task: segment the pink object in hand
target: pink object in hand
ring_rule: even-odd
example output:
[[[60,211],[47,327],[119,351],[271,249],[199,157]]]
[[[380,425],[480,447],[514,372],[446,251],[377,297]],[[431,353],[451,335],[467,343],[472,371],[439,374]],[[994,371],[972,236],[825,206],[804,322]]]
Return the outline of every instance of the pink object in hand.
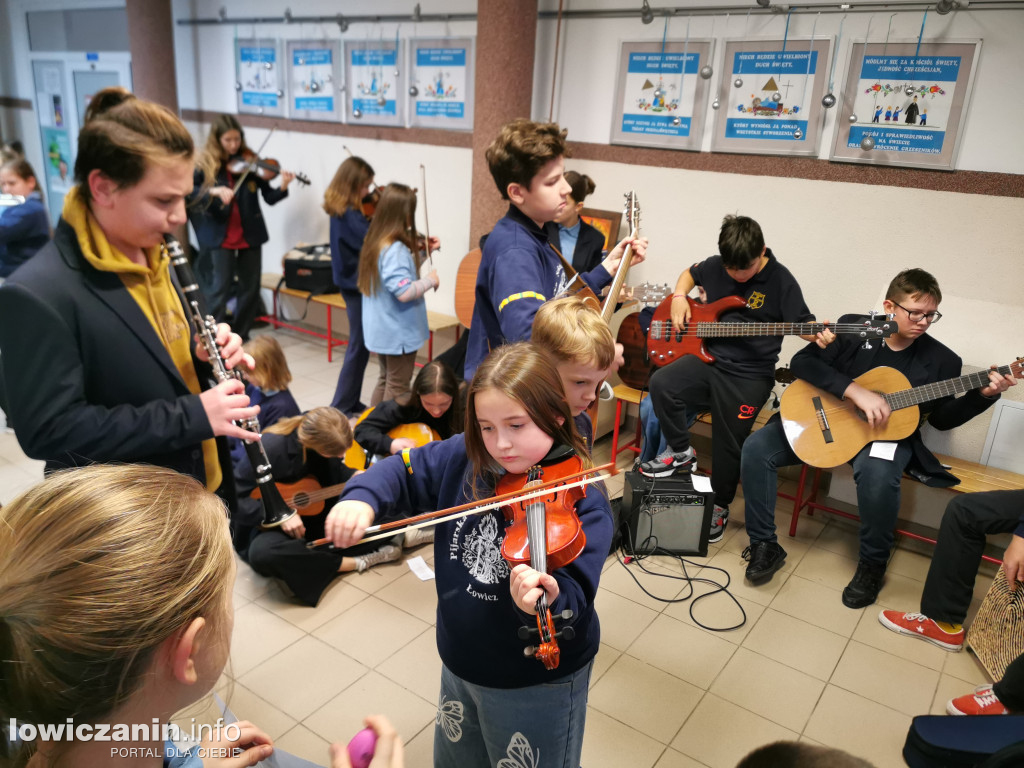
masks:
[[[352,768],[368,768],[374,755],[377,736],[372,728],[367,727],[356,734],[347,745],[347,749]]]

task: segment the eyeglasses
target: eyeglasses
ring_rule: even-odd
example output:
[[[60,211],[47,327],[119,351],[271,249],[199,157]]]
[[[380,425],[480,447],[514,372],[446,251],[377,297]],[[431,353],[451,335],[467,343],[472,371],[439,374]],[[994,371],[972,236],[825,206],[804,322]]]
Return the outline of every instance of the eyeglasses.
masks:
[[[936,323],[941,319],[942,315],[938,310],[926,313],[919,310],[909,310],[896,302],[890,299],[894,305],[907,312],[908,318],[911,322],[916,323],[926,319],[930,325]]]

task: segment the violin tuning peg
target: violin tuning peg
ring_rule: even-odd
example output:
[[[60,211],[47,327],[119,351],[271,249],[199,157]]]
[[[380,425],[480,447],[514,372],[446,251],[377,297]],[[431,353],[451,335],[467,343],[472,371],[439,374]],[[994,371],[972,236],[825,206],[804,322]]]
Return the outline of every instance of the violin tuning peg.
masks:
[[[570,641],[574,639],[575,633],[574,629],[570,626],[567,626],[555,634],[556,638],[567,640],[565,641]]]
[[[532,636],[537,634],[537,630],[531,628],[527,626],[520,626],[517,632],[517,635],[520,640],[530,640]]]
[[[536,655],[537,649],[535,646],[527,646],[523,651],[524,657],[531,658]]]
[[[567,621],[572,619],[574,615],[572,609],[564,609],[561,613],[559,617],[563,620]]]

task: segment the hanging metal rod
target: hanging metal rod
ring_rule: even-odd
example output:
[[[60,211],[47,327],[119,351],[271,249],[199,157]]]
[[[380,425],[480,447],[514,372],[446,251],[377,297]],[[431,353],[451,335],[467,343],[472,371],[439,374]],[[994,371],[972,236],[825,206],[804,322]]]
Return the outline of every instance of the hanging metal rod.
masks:
[[[750,2],[742,4],[714,6],[649,7],[654,17],[693,16],[715,16],[729,13],[759,16],[792,12],[796,14],[819,13],[924,12],[936,10],[936,2],[901,2],[890,0],[864,0],[823,4],[776,3],[764,7]],[[476,21],[477,13],[420,13],[416,12],[405,14],[385,14],[293,16],[288,8],[283,16],[251,17],[230,17],[225,14],[210,18],[180,18],[175,23],[184,26],[231,24],[257,25],[268,24],[338,24],[344,30],[351,24],[362,24]],[[952,11],[1024,11],[1024,0],[952,0]],[[596,10],[574,9],[562,11],[562,18],[588,18],[593,19],[640,18],[641,7]],[[552,19],[558,16],[558,11],[538,11],[539,19]]]
[[[752,1],[742,4],[711,6],[649,6],[654,18],[681,16],[719,16],[729,13],[755,16],[774,15],[792,12],[796,14],[825,13],[867,13],[884,11],[911,12],[935,11],[937,2],[901,2],[890,0],[866,0],[820,4],[772,2],[769,6],[757,5]],[[1024,10],[1024,0],[953,0],[952,11]],[[562,18],[629,18],[640,19],[642,7],[636,7],[596,10],[566,10],[562,12]],[[559,11],[538,11],[538,17],[542,19],[556,18]]]
[[[283,16],[269,17],[230,17],[225,14],[210,18],[177,18],[176,23],[183,26],[233,24],[253,25],[270,24],[338,24],[344,30],[351,24],[379,24],[379,23],[476,21],[477,13],[429,13],[344,15],[343,14],[312,16],[302,16],[292,15],[288,9]]]

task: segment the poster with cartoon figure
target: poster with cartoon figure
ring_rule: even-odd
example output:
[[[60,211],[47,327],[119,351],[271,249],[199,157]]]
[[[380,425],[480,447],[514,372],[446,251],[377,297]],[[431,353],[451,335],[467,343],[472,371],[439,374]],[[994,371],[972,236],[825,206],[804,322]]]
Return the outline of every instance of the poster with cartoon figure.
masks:
[[[351,123],[396,126],[404,125],[404,78],[402,74],[402,49],[396,42],[374,41],[345,41],[346,121]]]
[[[960,131],[964,121],[981,41],[940,43],[896,42],[884,43],[853,43],[832,156],[832,160],[953,170]]]
[[[410,41],[410,69],[408,95],[410,106],[410,125],[417,126],[461,130],[473,130],[473,88],[474,38],[438,38],[434,39],[414,39]]]
[[[710,41],[690,39],[661,42],[623,42],[621,48],[611,143],[700,151],[709,79],[701,75],[714,72],[710,66],[712,45]]]
[[[813,40],[792,38],[774,41],[726,41],[725,66],[718,93],[715,131],[712,142],[712,151],[797,155],[816,155],[820,144],[822,116],[821,100],[827,85],[827,69],[830,58],[831,38],[818,37]]]
[[[237,104],[238,114],[256,114],[272,116],[283,116],[285,103],[283,86],[284,76],[281,72],[278,41],[269,39],[236,39],[235,44],[235,57]]]
[[[340,40],[297,40],[287,42],[287,59],[289,67],[289,112],[292,119],[321,120],[336,120],[340,113],[340,89],[341,85],[340,62]]]

